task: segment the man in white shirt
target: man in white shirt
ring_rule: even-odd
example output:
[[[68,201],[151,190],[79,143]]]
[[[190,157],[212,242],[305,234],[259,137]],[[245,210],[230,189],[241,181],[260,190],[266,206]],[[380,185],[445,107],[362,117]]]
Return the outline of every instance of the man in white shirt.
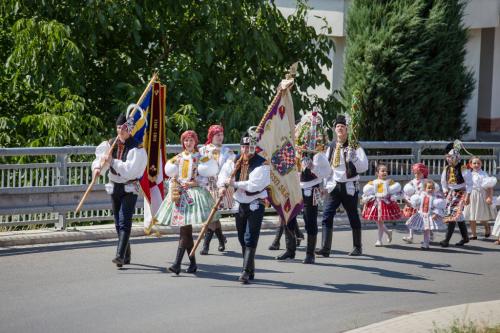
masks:
[[[324,206],[322,224],[322,248],[315,251],[317,255],[321,255],[325,257],[329,257],[332,244],[333,220],[337,209],[341,203],[347,214],[352,229],[353,241],[353,250],[348,254],[355,256],[362,254],[361,231],[361,222],[358,212],[359,174],[368,170],[368,160],[363,148],[359,147],[354,148],[348,145],[348,129],[345,116],[338,115],[334,124],[334,129],[338,140],[332,141],[326,153],[331,166],[331,175],[325,179],[325,188],[328,193]]]
[[[143,148],[139,148],[137,143],[133,136],[131,136],[125,115],[121,113],[116,122],[118,138],[114,148],[110,150],[113,143],[114,139],[102,142],[96,149],[96,158],[92,164],[93,175],[97,177],[109,170],[109,177],[110,183],[106,184],[106,191],[111,195],[113,212],[116,231],[119,237],[116,255],[112,261],[117,267],[121,267],[125,264],[130,264],[131,254],[129,240],[132,224],[132,219],[138,195],[138,181],[143,174],[147,163],[147,153]]]

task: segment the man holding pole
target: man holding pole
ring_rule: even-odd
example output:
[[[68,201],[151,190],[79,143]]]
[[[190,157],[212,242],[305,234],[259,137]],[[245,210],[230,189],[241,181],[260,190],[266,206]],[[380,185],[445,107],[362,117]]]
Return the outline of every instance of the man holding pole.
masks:
[[[132,219],[138,195],[138,180],[143,175],[147,162],[147,155],[145,150],[139,147],[135,139],[131,135],[125,114],[120,114],[116,122],[117,130],[117,138],[102,142],[96,149],[96,158],[92,164],[93,176],[95,178],[109,170],[109,182],[106,186],[106,190],[111,196],[116,231],[118,235],[118,244],[115,258],[111,261],[121,268],[124,264],[130,264],[131,254],[129,240],[132,224]]]
[[[236,189],[233,196],[236,202],[237,212],[235,219],[239,242],[242,248],[243,260],[243,270],[238,280],[245,284],[254,279],[255,266],[254,262],[256,250],[265,209],[264,200],[267,196],[266,188],[270,185],[270,168],[265,158],[262,157],[255,153],[255,148],[256,142],[248,132],[241,138],[241,153],[234,160],[230,159],[225,163],[219,175],[217,184],[219,188],[219,196],[224,195],[229,185]]]

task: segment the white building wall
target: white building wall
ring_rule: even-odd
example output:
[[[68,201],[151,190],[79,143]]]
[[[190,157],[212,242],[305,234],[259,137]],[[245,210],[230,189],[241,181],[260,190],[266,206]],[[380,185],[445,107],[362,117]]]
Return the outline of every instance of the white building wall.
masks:
[[[478,111],[478,94],[481,52],[481,29],[473,29],[469,31],[469,38],[466,46],[467,52],[465,59],[465,65],[473,71],[476,84],[469,100],[465,107],[466,120],[471,130],[462,139],[471,140],[476,139]]]

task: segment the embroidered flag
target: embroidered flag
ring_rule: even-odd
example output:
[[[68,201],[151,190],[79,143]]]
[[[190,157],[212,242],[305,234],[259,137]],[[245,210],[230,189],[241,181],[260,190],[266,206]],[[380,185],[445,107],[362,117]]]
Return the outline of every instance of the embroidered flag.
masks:
[[[166,162],[165,118],[166,102],[166,86],[162,85],[158,82],[154,82],[145,97],[139,105],[127,119],[133,121],[133,128],[131,133],[139,144],[143,146],[147,153],[148,162],[144,173],[140,181],[140,185],[145,198],[144,203],[144,229],[146,234],[151,233],[152,223],[152,219],[159,208],[165,196],[163,180],[165,179],[164,170],[164,166]]]
[[[295,122],[293,103],[290,90],[294,83],[293,79],[289,80],[283,80],[278,87],[278,92],[261,121],[257,129],[257,152],[269,162],[271,166],[271,183],[268,189],[269,200],[283,221],[287,223],[296,216],[302,210],[303,204],[302,194],[299,179],[299,175],[295,158],[294,138]]]

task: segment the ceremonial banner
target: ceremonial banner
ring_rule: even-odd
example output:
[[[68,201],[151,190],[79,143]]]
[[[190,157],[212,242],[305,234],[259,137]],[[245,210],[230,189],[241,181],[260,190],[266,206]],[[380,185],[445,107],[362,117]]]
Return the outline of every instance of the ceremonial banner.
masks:
[[[134,121],[134,125],[132,134],[137,141],[143,146],[147,153],[148,161],[145,171],[140,181],[140,185],[145,198],[144,205],[144,225],[145,233],[150,234],[152,225],[151,222],[165,196],[164,186],[163,181],[165,177],[164,172],[164,166],[166,162],[165,128],[166,92],[166,86],[162,85],[158,82],[155,82],[151,85],[150,90],[135,112],[127,118]]]
[[[303,201],[298,171],[295,157],[294,138],[295,121],[293,103],[290,90],[293,85],[293,79],[289,80],[283,80],[279,85],[277,94],[268,108],[256,130],[257,134],[257,153],[266,159],[271,164],[271,184],[268,189],[269,198],[271,203],[285,223],[288,223],[292,218],[296,217],[303,207]]]

